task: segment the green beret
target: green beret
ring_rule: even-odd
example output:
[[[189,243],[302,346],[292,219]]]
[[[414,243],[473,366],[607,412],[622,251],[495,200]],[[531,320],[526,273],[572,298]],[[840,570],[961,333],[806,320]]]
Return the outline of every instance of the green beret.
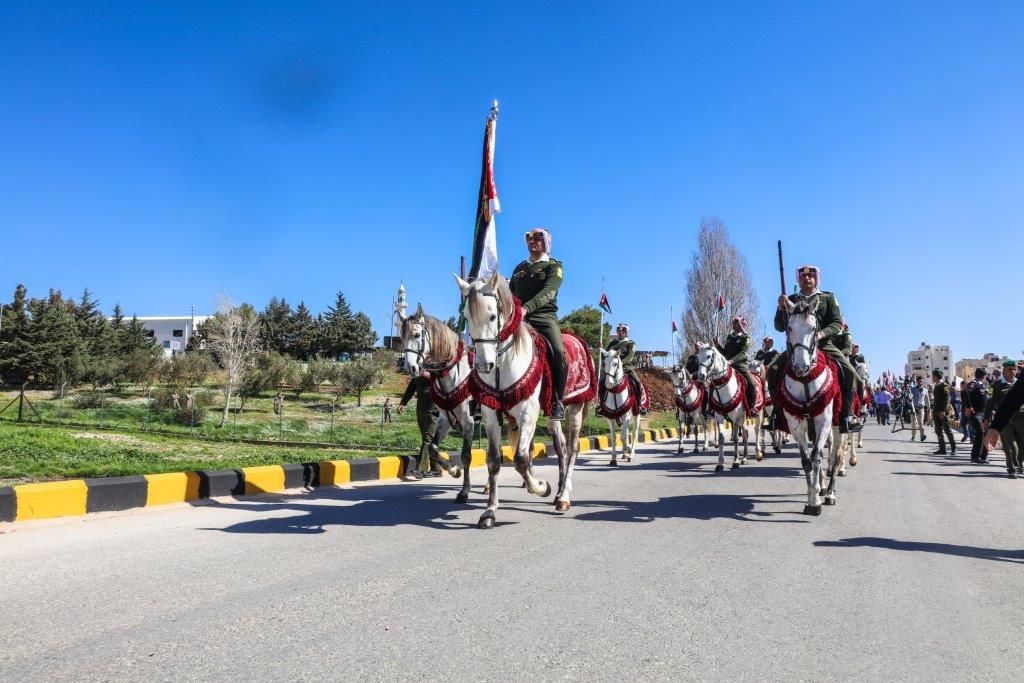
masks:
[[[943,373],[940,369],[936,369],[932,371],[932,375],[941,378],[943,377]]]
[[[1008,360],[1003,361],[1002,366],[1005,367],[1014,367],[1017,365],[1017,361],[1008,359]]]

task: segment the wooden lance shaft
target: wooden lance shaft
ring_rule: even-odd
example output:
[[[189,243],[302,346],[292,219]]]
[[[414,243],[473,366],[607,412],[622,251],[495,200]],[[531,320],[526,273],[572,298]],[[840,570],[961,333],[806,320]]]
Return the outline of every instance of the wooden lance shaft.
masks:
[[[782,243],[779,239],[777,243],[778,251],[778,260],[780,280],[781,290],[782,295],[785,296],[787,292],[786,287],[784,266],[783,259]]]

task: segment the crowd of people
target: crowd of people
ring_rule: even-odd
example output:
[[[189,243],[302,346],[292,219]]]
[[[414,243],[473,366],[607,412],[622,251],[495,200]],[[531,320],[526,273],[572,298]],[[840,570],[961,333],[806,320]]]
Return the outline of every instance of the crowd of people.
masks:
[[[1024,389],[1019,388],[1015,378],[1024,371],[1024,361],[1005,360],[997,371],[991,372],[981,367],[975,370],[973,380],[969,381],[954,377],[947,382],[940,370],[932,372],[932,384],[926,384],[922,376],[890,377],[886,375],[873,388],[873,410],[877,423],[885,425],[893,424],[893,432],[910,425],[911,439],[926,440],[925,426],[932,426],[935,430],[939,448],[933,454],[957,454],[957,443],[950,428],[950,419],[959,423],[960,443],[971,441],[971,461],[980,464],[988,463],[988,452],[1001,438],[1009,478],[1016,479],[1022,475],[1022,455],[1024,451],[1024,412],[1012,406]],[[1005,400],[1016,386],[1015,399],[1010,401]]]

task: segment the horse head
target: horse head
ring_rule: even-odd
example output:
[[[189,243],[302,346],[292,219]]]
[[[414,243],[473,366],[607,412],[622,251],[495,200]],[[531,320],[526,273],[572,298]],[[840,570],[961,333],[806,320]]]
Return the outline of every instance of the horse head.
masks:
[[[819,326],[816,312],[819,301],[819,295],[815,294],[808,297],[798,297],[797,302],[786,300],[787,325],[787,347],[790,353],[790,360],[794,373],[799,377],[806,376],[816,364],[816,358],[818,347]]]
[[[704,342],[698,342],[696,345],[696,352],[698,365],[697,376],[697,380],[703,383],[707,382],[712,377],[718,375],[725,371],[727,367],[724,356],[711,344]]]
[[[414,376],[419,374],[431,352],[430,336],[427,326],[425,314],[422,305],[418,305],[417,309],[413,316],[401,316],[401,330],[403,366],[407,373]]]
[[[624,372],[619,352],[615,350],[608,351],[601,349],[602,365],[602,372],[606,389],[613,390],[622,382]]]
[[[684,363],[675,363],[672,367],[671,371],[672,375],[673,386],[677,393],[686,387],[690,379],[688,371],[687,371]]]
[[[503,324],[511,317],[513,301],[506,281],[496,272],[488,280],[478,279],[470,283],[457,276],[455,278],[465,303],[464,309],[468,330],[474,344],[475,354],[475,369],[482,374],[491,374],[497,365],[499,356],[508,348],[499,339]]]

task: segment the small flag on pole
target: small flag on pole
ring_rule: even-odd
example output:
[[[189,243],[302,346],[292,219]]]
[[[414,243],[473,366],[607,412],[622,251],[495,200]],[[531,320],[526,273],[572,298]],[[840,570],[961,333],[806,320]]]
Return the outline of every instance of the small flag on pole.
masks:
[[[608,298],[605,292],[602,292],[600,299],[599,305],[607,314],[612,314]]]
[[[495,99],[486,122],[483,149],[483,160],[475,228],[471,265],[469,274],[470,280],[489,277],[498,269],[495,216],[501,209],[494,178],[494,162],[496,123],[498,114],[498,104]]]
[[[672,332],[675,334],[679,333],[678,332],[678,327],[675,321],[676,320],[672,320]]]
[[[718,299],[717,307],[717,311],[720,312],[725,309],[725,300],[724,295],[720,292]]]

